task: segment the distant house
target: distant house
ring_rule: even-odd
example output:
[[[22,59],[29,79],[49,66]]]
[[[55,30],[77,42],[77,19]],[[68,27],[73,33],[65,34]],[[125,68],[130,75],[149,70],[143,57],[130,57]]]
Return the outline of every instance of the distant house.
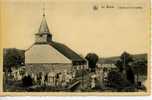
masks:
[[[65,45],[54,41],[52,39],[52,35],[49,30],[45,16],[45,14],[43,14],[43,18],[41,24],[39,28],[38,33],[35,34],[35,43],[25,51],[25,60],[26,70],[28,74],[32,74],[36,75],[40,73],[44,73],[42,74],[45,75],[49,73],[54,73],[55,75],[58,73],[62,73],[66,72],[69,73],[73,73],[73,71],[79,67],[79,68],[85,66],[86,62],[86,60],[80,56],[75,52],[71,49]]]
[[[118,57],[111,57],[109,58],[100,58],[98,62],[97,63],[98,66],[102,68],[113,69],[113,68],[117,68],[118,67],[114,64],[119,60],[121,59]]]

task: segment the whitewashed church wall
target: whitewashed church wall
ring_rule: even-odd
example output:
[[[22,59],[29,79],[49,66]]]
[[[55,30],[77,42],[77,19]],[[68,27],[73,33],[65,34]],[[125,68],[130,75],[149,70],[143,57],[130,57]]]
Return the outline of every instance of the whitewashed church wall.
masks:
[[[66,71],[67,72],[71,72],[72,70],[72,64],[26,64],[26,72],[30,74],[34,73],[35,74],[42,72],[43,73],[47,73],[52,72],[57,73],[61,72],[61,73]]]
[[[47,44],[42,44],[44,45],[33,45],[30,49],[25,52],[25,62],[26,64],[31,63],[41,63],[39,64],[44,63],[72,63],[72,61],[70,60],[55,49],[51,46]]]

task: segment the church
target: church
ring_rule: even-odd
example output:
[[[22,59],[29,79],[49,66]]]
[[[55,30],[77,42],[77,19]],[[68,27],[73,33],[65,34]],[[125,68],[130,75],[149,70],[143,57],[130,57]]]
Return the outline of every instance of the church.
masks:
[[[26,72],[31,75],[31,74],[38,77],[41,73],[41,76],[43,73],[43,76],[48,75],[48,73],[52,73],[55,75],[59,73],[61,74],[63,73],[67,73],[72,75],[75,74],[75,70],[83,68],[87,64],[86,60],[79,55],[71,49],[65,45],[52,40],[52,35],[49,30],[45,16],[45,14],[43,14],[43,17],[38,31],[35,35],[35,43],[25,51],[25,60]]]

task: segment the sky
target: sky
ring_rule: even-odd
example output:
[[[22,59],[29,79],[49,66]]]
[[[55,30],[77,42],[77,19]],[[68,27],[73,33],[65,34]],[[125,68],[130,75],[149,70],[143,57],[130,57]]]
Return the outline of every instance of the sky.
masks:
[[[30,47],[34,43],[35,39],[34,34],[37,33],[42,19],[44,4],[45,6],[45,12],[48,25],[49,29],[53,36],[53,40],[65,44],[72,49],[78,53],[85,56],[87,53],[91,52],[95,53],[101,57],[105,57],[116,56],[120,55],[124,50],[132,54],[147,53],[149,48],[148,44],[149,40],[149,29],[148,14],[147,10],[149,6],[146,0],[141,0],[61,0],[29,0],[0,0],[0,24],[1,48],[11,48],[26,49]],[[129,8],[120,9],[120,7],[127,7]],[[95,5],[99,9],[93,9]],[[105,8],[108,6],[114,8]]]

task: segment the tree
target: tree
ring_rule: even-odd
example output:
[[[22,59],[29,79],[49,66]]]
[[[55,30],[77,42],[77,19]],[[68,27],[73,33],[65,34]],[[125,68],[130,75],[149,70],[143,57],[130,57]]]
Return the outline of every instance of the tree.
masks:
[[[123,53],[122,54],[120,57],[123,67],[123,71],[127,73],[125,73],[126,75],[126,77],[129,82],[133,84],[134,84],[134,73],[130,65],[128,64],[132,62],[133,62],[133,58],[129,53],[125,52]]]
[[[127,52],[123,52],[120,57],[121,61],[122,61],[124,66],[129,64],[129,63],[133,61],[133,57],[128,53]]]
[[[115,64],[118,68],[120,72],[124,72],[122,71],[126,70],[126,68],[129,64],[129,63],[133,61],[133,57],[128,53],[127,52],[123,52],[120,57],[120,61],[119,59]]]
[[[24,51],[22,50],[20,50],[13,48],[9,49],[4,49],[3,52],[4,50],[3,57],[3,61],[4,71],[12,72],[11,71],[11,67],[14,66],[22,65],[24,62]]]
[[[123,64],[121,60],[118,60],[115,65],[116,65],[119,70],[119,72],[122,72],[123,70]]]
[[[88,62],[89,68],[91,68],[91,72],[94,72],[95,70],[96,64],[99,58],[97,54],[93,53],[88,53],[86,57],[84,58],[86,58]]]
[[[134,76],[134,72],[130,64],[132,64],[134,61],[132,55],[128,54],[130,53],[124,52],[123,52],[120,57],[120,60],[117,61],[115,65],[118,67],[120,73],[121,72],[123,75],[124,73],[124,78],[125,78],[132,84],[134,84],[134,78],[135,80]]]

